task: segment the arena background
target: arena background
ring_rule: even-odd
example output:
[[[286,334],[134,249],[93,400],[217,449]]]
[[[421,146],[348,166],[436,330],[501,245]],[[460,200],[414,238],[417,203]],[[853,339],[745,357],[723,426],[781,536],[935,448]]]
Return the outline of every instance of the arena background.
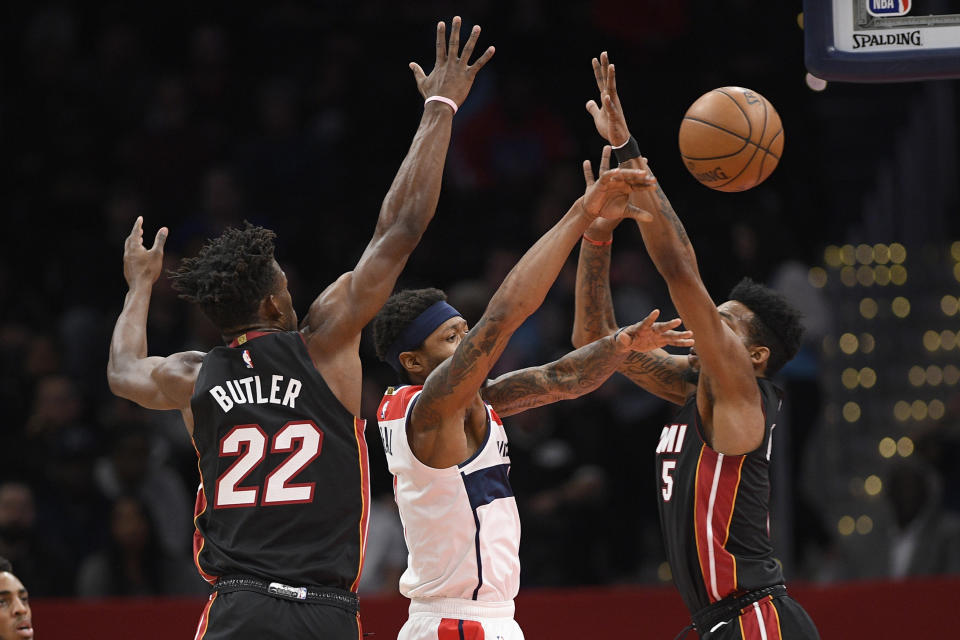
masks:
[[[438,211],[399,285],[444,287],[472,323],[515,259],[582,193],[581,160],[598,158],[601,141],[582,105],[597,96],[589,59],[606,49],[615,63],[629,124],[691,236],[706,285],[718,302],[743,274],[780,288],[807,313],[809,340],[779,380],[790,393],[776,459],[773,531],[789,582],[818,585],[960,572],[959,358],[960,223],[957,182],[957,81],[830,85],[819,93],[806,85],[799,2],[649,0],[526,2],[18,3],[0,21],[3,248],[0,270],[0,396],[6,416],[0,431],[0,548],[37,599],[139,595],[203,597],[204,588],[188,561],[196,459],[178,416],[141,410],[110,395],[104,375],[110,331],[123,299],[122,242],[137,215],[144,214],[147,237],[166,224],[169,267],[226,226],[249,220],[278,231],[278,254],[300,314],[319,291],[356,261],[372,232],[379,206],[415,130],[423,106],[407,62],[432,67],[434,25],[455,15],[484,27],[479,44],[498,47],[457,116]],[[588,397],[510,418],[512,475],[523,524],[523,589],[620,585],[668,586],[653,491],[652,448],[672,408],[616,378]],[[769,98],[785,123],[785,155],[769,180],[745,194],[716,193],[695,182],[680,162],[675,138],[683,112],[702,93],[725,84],[749,87]],[[548,361],[570,349],[575,252],[542,309],[518,331],[494,373]],[[672,318],[669,299],[635,232],[626,225],[615,236],[613,273],[618,319],[625,324],[657,306]],[[368,428],[376,505],[364,595],[390,598],[402,560],[380,444]],[[220,337],[162,281],[155,288],[148,335],[152,354],[216,345]],[[391,375],[364,339],[364,417],[368,419]],[[917,567],[891,564],[892,549],[905,542],[897,518],[924,539]],[[122,558],[136,558],[143,571],[138,582],[118,570]]]

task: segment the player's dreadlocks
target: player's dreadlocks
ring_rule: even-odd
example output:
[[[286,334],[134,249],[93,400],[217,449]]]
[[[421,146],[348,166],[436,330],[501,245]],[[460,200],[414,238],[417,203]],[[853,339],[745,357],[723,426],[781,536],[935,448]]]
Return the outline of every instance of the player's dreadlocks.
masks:
[[[754,316],[750,326],[750,333],[753,342],[767,347],[771,350],[765,373],[769,376],[773,375],[795,356],[800,347],[803,331],[800,312],[793,308],[781,294],[748,278],[743,278],[731,291],[728,298],[740,302],[751,310]]]
[[[246,222],[243,229],[229,228],[216,238],[207,241],[195,257],[183,259],[177,271],[170,273],[173,288],[186,300],[197,304],[220,330],[240,327],[256,321],[260,301],[275,289],[277,274],[273,267],[275,232]]]
[[[410,323],[434,303],[441,301],[446,301],[447,297],[443,291],[435,288],[403,290],[392,295],[387,301],[372,322],[373,337],[376,354],[381,360],[385,360],[388,351],[393,344],[401,335]]]

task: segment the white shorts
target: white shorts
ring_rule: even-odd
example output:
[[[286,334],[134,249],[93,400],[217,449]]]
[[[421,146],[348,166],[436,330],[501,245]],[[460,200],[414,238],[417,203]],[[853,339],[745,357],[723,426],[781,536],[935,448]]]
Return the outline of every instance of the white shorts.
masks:
[[[484,602],[454,599],[415,599],[411,601],[409,617],[399,633],[397,640],[525,640],[522,631],[513,618],[514,608],[513,602]]]

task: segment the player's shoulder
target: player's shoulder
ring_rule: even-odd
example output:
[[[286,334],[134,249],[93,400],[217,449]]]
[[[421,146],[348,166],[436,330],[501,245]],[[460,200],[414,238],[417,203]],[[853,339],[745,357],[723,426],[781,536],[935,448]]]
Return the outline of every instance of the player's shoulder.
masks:
[[[160,364],[153,369],[152,376],[159,385],[165,395],[183,406],[187,406],[191,396],[206,354],[199,351],[188,351],[172,354],[164,358]]]
[[[422,389],[422,385],[401,385],[399,386],[392,386],[387,388],[378,408],[377,415],[378,419],[383,420],[393,420],[405,417],[407,409],[411,401]]]
[[[185,351],[172,354],[165,358],[158,368],[159,372],[164,375],[185,375],[196,374],[202,365],[207,353],[199,351]]]

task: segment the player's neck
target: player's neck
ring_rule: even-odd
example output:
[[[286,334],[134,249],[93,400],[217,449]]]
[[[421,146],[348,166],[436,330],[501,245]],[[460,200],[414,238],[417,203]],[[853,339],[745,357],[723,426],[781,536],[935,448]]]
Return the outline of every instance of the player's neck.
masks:
[[[225,344],[229,344],[236,340],[239,336],[252,333],[262,333],[283,331],[284,329],[280,327],[263,324],[234,329],[232,329],[222,332],[221,336]]]

